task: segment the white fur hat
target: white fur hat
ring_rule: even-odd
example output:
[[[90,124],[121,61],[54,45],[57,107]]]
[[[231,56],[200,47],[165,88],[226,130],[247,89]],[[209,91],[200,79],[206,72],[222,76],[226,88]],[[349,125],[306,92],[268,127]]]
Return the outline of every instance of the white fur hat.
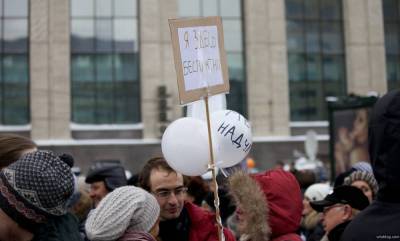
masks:
[[[304,194],[304,197],[308,198],[311,201],[318,201],[322,200],[330,193],[332,189],[331,188],[328,184],[322,183],[318,183],[312,185],[307,188]]]
[[[116,189],[103,198],[96,209],[92,210],[89,214],[85,226],[86,233],[89,239],[93,241],[107,241],[116,240],[122,236],[126,230],[149,232],[159,218],[160,208],[158,203],[154,196],[140,188],[132,186],[125,186]]]

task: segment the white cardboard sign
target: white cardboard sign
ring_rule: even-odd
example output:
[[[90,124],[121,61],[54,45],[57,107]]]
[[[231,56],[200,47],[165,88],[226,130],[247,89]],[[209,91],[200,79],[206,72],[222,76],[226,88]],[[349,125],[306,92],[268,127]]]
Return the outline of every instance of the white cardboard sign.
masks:
[[[229,92],[229,84],[227,67],[223,41],[222,24],[220,17],[206,17],[208,18],[177,20],[169,20],[170,26],[174,53],[175,67],[177,75],[179,94],[181,104],[183,104],[198,100],[202,97],[223,93]]]

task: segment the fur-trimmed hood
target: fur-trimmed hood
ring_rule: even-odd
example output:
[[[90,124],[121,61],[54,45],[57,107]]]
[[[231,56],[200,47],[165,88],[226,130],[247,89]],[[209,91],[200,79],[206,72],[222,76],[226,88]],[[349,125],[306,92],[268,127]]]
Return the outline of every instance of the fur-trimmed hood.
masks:
[[[277,169],[254,175],[249,175],[242,172],[238,172],[229,178],[230,191],[235,200],[239,203],[246,214],[248,226],[246,228],[245,233],[249,236],[251,241],[266,241],[274,239],[280,239],[279,237],[285,235],[295,233],[300,224],[302,209],[302,199],[299,185],[294,176],[290,173]]]

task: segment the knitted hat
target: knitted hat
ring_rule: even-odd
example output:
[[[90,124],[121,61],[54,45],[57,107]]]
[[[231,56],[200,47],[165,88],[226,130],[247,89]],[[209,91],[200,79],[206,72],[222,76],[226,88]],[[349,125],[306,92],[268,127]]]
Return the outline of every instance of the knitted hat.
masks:
[[[159,218],[160,208],[158,203],[154,196],[140,188],[132,186],[125,186],[116,189],[103,198],[96,209],[90,212],[87,220],[85,226],[86,233],[89,239],[93,241],[108,241],[115,240],[121,237],[127,230],[132,231],[140,231],[149,232]]]
[[[353,182],[358,181],[365,181],[370,187],[372,191],[374,198],[377,194],[378,190],[378,185],[373,173],[368,172],[364,171],[354,171],[350,176],[346,177],[344,181],[344,185],[351,185]]]
[[[66,202],[72,194],[74,189],[74,179],[69,165],[49,151],[36,151],[22,156],[20,159],[0,171],[0,208],[12,219],[20,226],[34,233],[39,225],[46,222],[48,217],[62,215],[66,213]]]
[[[352,165],[353,168],[358,171],[363,171],[373,173],[372,167],[370,163],[363,161],[359,161],[361,162],[358,162]]]
[[[331,188],[328,184],[322,183],[317,183],[308,187],[303,195],[311,201],[318,201],[322,200],[328,195],[331,190]]]

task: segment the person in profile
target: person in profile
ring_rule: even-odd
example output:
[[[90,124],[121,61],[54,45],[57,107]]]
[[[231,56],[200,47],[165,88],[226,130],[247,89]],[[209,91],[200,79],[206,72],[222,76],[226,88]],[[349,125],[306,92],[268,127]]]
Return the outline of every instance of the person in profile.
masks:
[[[318,212],[323,214],[322,221],[323,225],[326,235],[329,241],[339,241],[342,235],[344,230],[347,226],[361,210],[365,209],[369,204],[368,199],[359,188],[352,186],[348,186],[340,186],[335,188],[332,193],[328,195],[322,200],[318,201],[310,202],[311,207]]]

